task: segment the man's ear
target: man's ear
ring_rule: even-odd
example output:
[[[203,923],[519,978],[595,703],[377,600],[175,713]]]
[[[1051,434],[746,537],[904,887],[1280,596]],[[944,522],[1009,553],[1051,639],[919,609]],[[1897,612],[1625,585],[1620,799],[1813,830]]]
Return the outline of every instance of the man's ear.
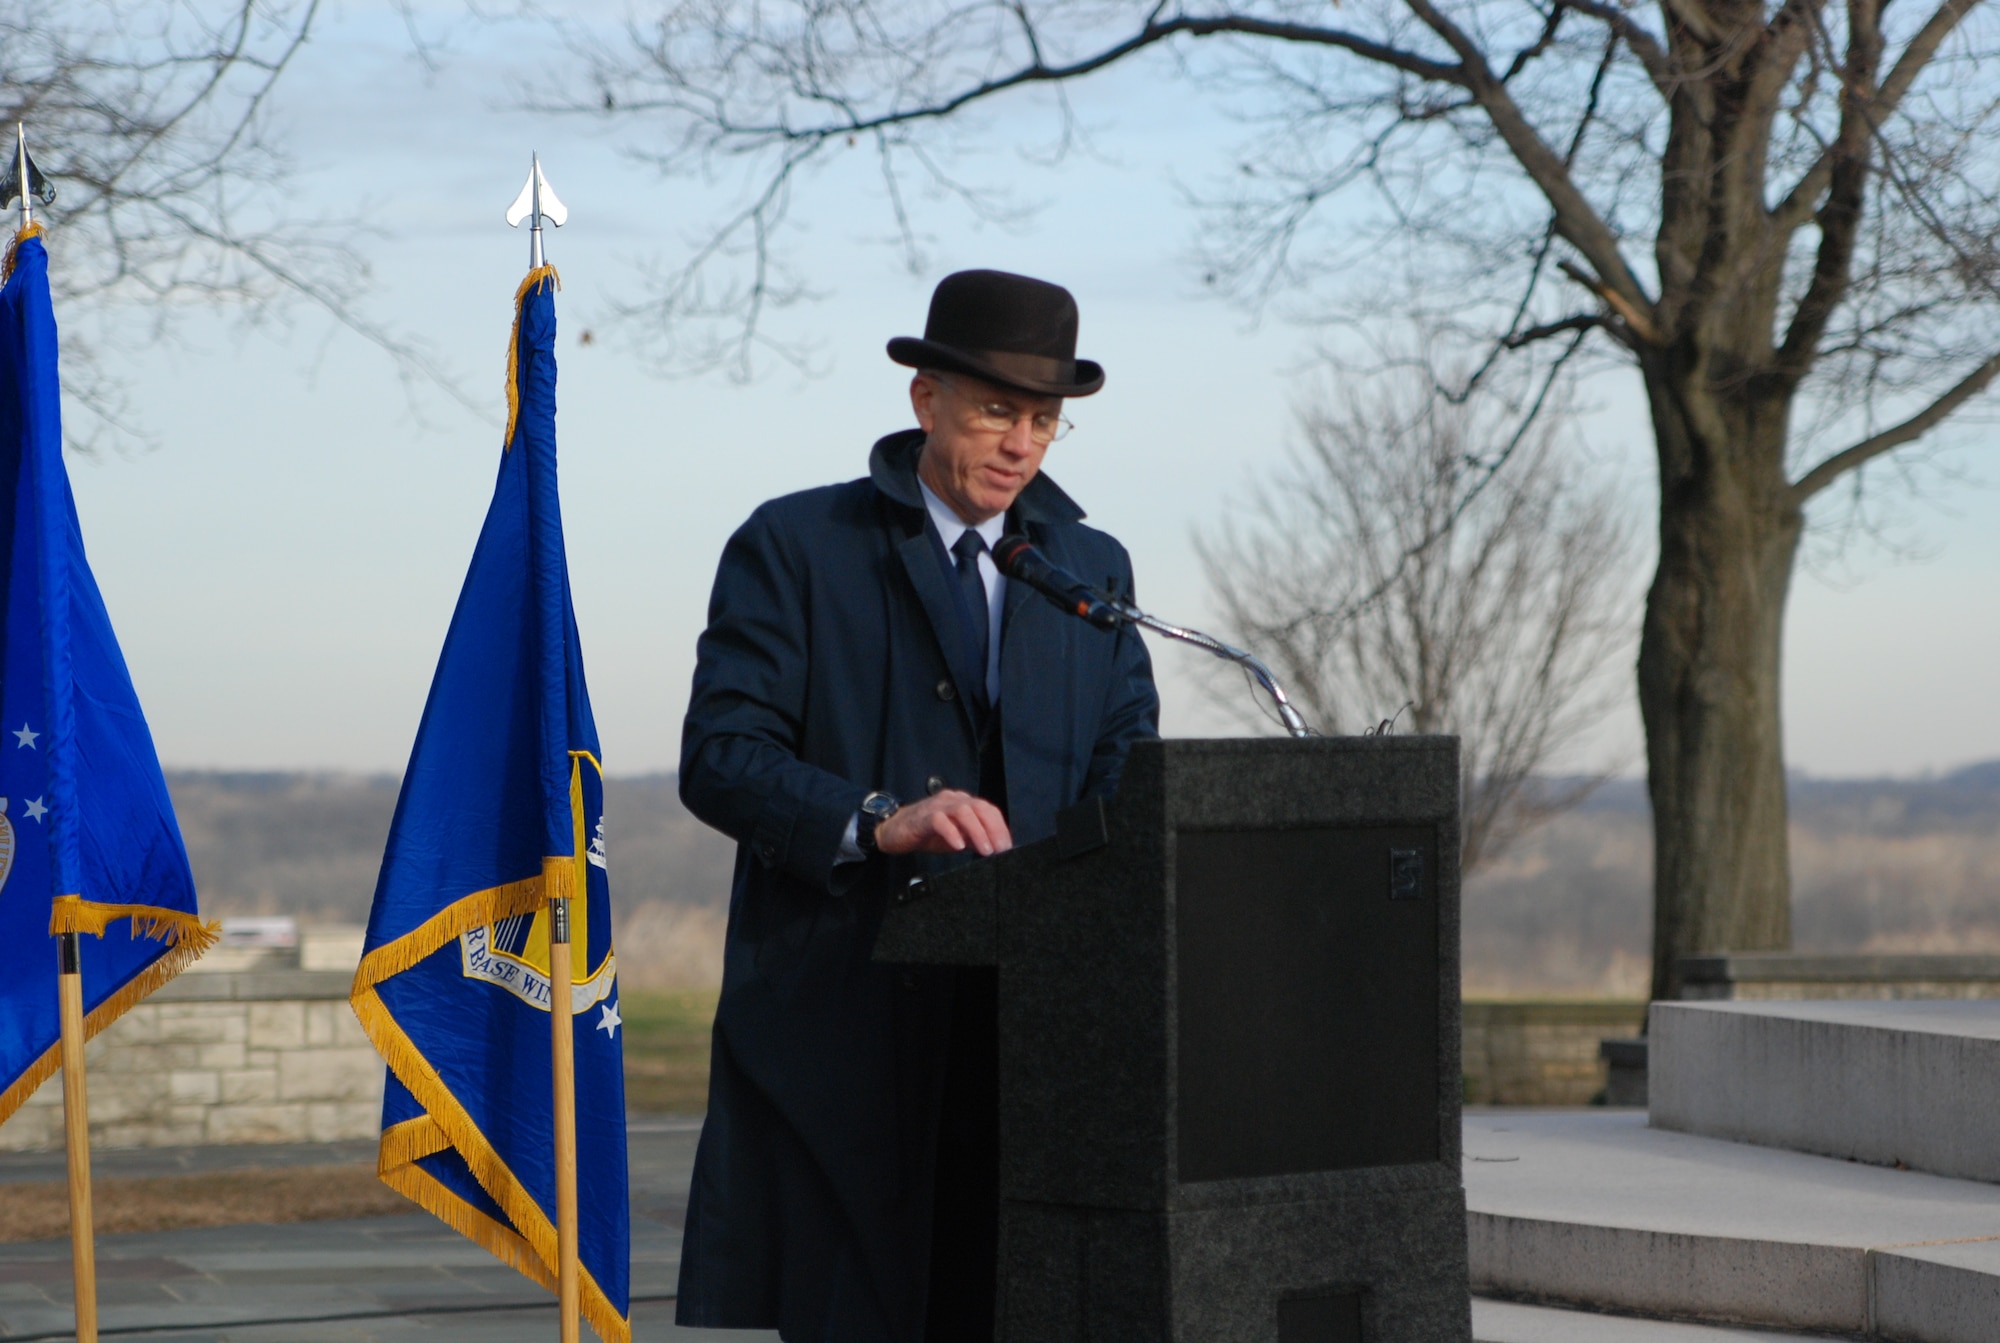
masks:
[[[937,399],[939,388],[937,383],[920,372],[912,380],[910,387],[911,404],[920,429],[927,435],[934,431],[937,419]]]

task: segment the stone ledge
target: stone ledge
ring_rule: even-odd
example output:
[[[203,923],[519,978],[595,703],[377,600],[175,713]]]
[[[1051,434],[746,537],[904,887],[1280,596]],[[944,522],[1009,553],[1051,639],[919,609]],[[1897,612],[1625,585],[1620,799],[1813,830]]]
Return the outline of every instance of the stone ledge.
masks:
[[[324,1000],[348,1000],[354,977],[346,972],[285,969],[265,971],[233,971],[179,975],[147,997],[146,1003],[224,1002]]]
[[[1684,981],[1690,985],[1771,982],[1826,983],[1965,982],[2000,982],[2000,954],[1832,954],[1785,952],[1739,952],[1680,958],[1679,965]]]
[[[2000,1183],[2000,1001],[1844,1001],[1811,1000],[1791,1002],[1654,1003],[1651,1014],[1650,1075],[1651,1124],[1660,1128],[1968,1179]]]

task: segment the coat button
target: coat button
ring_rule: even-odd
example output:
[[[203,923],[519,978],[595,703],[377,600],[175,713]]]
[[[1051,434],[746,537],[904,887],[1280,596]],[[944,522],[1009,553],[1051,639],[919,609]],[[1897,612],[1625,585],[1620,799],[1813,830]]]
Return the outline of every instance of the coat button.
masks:
[[[926,791],[928,795],[934,796],[943,791],[947,786],[945,782],[940,776],[932,775],[926,780]]]
[[[950,678],[940,679],[935,688],[935,694],[939,700],[949,702],[955,699],[957,691]]]

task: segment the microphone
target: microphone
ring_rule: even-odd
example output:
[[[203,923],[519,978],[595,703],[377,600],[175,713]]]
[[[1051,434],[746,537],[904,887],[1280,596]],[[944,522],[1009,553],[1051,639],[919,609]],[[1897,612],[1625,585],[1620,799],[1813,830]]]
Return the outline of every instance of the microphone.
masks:
[[[1039,592],[1060,608],[1100,628],[1114,629],[1127,622],[1127,617],[1090,586],[1049,560],[1025,535],[1013,534],[1001,538],[991,550],[996,566],[1007,578],[1025,583]]]

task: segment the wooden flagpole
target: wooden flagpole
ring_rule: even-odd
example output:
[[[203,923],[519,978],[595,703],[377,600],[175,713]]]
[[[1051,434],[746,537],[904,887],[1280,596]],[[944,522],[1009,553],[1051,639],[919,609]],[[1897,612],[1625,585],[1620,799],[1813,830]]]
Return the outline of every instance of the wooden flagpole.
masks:
[[[557,897],[552,901],[550,963],[558,1265],[560,1343],[579,1343],[578,1205],[572,992],[573,976],[568,897]]]
[[[550,973],[558,1292],[560,1343],[580,1343],[580,1292],[573,1016],[573,975],[569,896],[555,893],[568,889],[576,868],[560,873],[552,865],[580,860],[580,849],[575,858],[545,858],[544,876],[550,896]],[[529,178],[505,217],[511,227],[530,221],[530,276],[545,265],[542,232],[544,218],[559,228],[567,219],[567,210],[555,196],[541,170],[538,155],[532,155]],[[512,447],[515,388],[511,376],[519,345],[510,350],[510,414],[507,436]],[[525,301],[525,285],[519,298]]]
[[[97,1343],[98,1331],[90,1162],[84,1058],[85,1034],[78,934],[71,932],[59,934],[59,970],[60,1045],[63,1085],[77,1343]]]

